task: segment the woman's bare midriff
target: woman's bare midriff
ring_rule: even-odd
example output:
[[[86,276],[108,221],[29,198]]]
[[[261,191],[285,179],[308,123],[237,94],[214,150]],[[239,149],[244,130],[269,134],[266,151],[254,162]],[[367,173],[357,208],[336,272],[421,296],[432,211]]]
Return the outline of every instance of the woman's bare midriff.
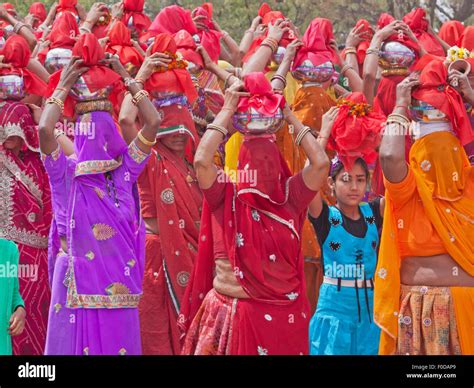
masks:
[[[408,256],[403,258],[401,264],[401,283],[406,285],[415,286],[450,287],[474,287],[474,277],[469,275],[449,254],[441,254],[439,255],[425,257],[415,256]]]
[[[250,298],[239,283],[234,273],[231,265],[228,259],[215,259],[215,270],[216,274],[213,281],[213,286],[216,291],[220,294],[235,298]]]

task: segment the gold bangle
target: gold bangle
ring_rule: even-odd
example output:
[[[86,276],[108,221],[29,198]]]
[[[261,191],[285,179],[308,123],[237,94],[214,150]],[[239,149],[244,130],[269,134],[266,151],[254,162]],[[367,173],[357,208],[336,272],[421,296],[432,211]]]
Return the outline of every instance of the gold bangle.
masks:
[[[392,113],[387,117],[387,121],[392,118],[399,118],[404,121],[408,123],[411,121],[405,116],[397,113]]]
[[[212,124],[208,124],[207,127],[208,130],[215,130],[221,133],[224,137],[224,138],[228,135],[228,131],[225,127],[221,126],[211,123]]]
[[[145,90],[141,90],[135,94],[132,99],[132,103],[135,105],[139,105],[138,104],[141,100],[145,98],[149,98],[149,93]]]
[[[295,144],[298,146],[300,146],[303,139],[307,134],[311,132],[311,128],[308,126],[306,126],[302,128],[298,133],[295,140]]]
[[[157,141],[156,138],[152,141],[147,140],[143,135],[141,130],[140,130],[137,135],[138,139],[144,144],[147,146],[151,147],[155,145]]]
[[[61,111],[61,113],[63,113],[64,107],[64,103],[61,99],[51,96],[46,101],[46,105],[51,104],[53,104],[59,107]]]
[[[370,48],[366,50],[366,55],[375,54],[378,56],[379,56],[379,49],[371,48]]]

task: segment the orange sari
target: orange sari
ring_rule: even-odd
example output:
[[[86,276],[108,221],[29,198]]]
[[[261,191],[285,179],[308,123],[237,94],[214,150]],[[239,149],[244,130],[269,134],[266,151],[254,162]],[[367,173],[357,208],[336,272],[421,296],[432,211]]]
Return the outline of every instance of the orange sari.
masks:
[[[474,198],[474,169],[470,165],[465,152],[458,139],[449,132],[438,132],[425,136],[414,143],[410,152],[410,169],[416,180],[416,190],[413,195],[421,201],[426,215],[433,229],[441,240],[446,251],[469,275],[474,276]],[[411,240],[403,241],[399,238],[403,231],[398,229],[399,218],[395,213],[394,200],[387,190],[384,221],[375,286],[374,309],[374,320],[382,329],[379,354],[394,354],[397,350],[398,326],[398,314],[400,310],[400,269],[402,257],[401,250],[414,256],[427,256],[426,250],[409,248],[415,244],[417,237],[414,233],[417,229],[420,240],[425,232],[410,226]],[[474,287],[450,287],[455,312],[458,333],[462,354],[474,354],[474,338],[473,334],[474,320],[472,312],[474,308]]]

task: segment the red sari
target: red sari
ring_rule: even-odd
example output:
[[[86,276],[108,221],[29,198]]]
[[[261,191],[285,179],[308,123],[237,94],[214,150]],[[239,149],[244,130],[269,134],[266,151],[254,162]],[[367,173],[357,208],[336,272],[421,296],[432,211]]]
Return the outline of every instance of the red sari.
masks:
[[[222,196],[222,204],[219,208],[223,210],[222,234],[228,259],[238,282],[249,298],[238,299],[219,294],[213,287],[214,245],[214,229],[211,218],[217,216],[219,210],[214,207],[212,212],[206,200],[204,205],[199,242],[199,252],[191,280],[186,292],[179,320],[180,327],[187,332],[184,342],[183,354],[246,355],[308,354],[309,305],[306,295],[300,237],[307,206],[315,194],[304,185],[301,174],[292,177],[290,172],[279,151],[273,136],[245,137],[239,156],[239,165],[250,171],[257,170],[263,175],[254,184],[242,181],[236,184],[216,181],[212,190],[217,190]]]
[[[192,271],[197,251],[202,195],[190,163],[179,157],[159,141],[153,151],[149,162],[139,179],[140,196],[142,203],[142,217],[147,218],[157,218],[159,234],[146,234],[146,253],[145,274],[143,286],[143,296],[139,306],[143,355],[166,355],[181,354],[177,319],[184,293]]]
[[[27,314],[26,327],[22,335],[13,338],[13,350],[15,355],[42,355],[44,351],[50,295],[50,290],[48,280],[48,261],[47,257],[48,237],[52,216],[49,180],[40,158],[36,130],[30,111],[24,104],[17,102],[2,102],[0,106],[0,143],[10,137],[17,136],[23,139],[24,145],[18,156],[2,147],[0,151],[0,216],[0,237],[14,241],[18,246],[20,254],[19,265],[27,265],[25,272],[19,274],[20,292],[24,301]]]

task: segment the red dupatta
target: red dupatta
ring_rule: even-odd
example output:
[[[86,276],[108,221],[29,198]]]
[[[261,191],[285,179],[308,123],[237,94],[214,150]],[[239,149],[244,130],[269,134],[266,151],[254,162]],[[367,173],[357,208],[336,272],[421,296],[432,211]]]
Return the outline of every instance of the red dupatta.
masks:
[[[340,66],[342,65],[338,56],[337,49],[335,49],[331,46],[331,42],[335,40],[332,23],[329,19],[323,18],[314,18],[314,22],[320,25],[321,32],[325,42],[326,47],[329,49],[332,55],[332,60],[333,64]]]
[[[456,46],[464,30],[464,25],[460,22],[456,20],[451,20],[442,24],[438,34],[440,38],[451,46]]]
[[[123,97],[124,87],[120,76],[108,67],[99,62],[105,58],[105,54],[94,33],[81,34],[73,49],[72,55],[83,59],[85,65],[90,69],[81,75],[91,92],[104,88],[113,84],[113,89],[109,96],[110,100],[114,106],[119,106],[119,98]],[[49,96],[53,93],[59,82],[62,70],[59,70],[51,75],[48,90]],[[68,117],[73,117],[75,102],[69,95],[65,102],[64,114]]]
[[[322,31],[320,22],[317,17],[309,25],[302,39],[304,46],[299,49],[293,62],[292,70],[296,69],[304,60],[308,59],[316,66],[320,65],[323,63],[328,62],[335,63],[333,59],[333,55],[330,48],[328,47]]]
[[[261,114],[267,116],[273,116],[279,108],[283,109],[285,102],[284,96],[280,94],[274,93],[270,83],[262,72],[252,72],[245,76],[244,79],[245,89],[250,93],[250,97],[242,97],[239,101],[237,111],[246,111],[252,108]]]
[[[458,47],[463,47],[473,52],[474,48],[474,26],[467,26],[459,39]]]
[[[8,224],[3,226],[6,233],[3,237],[22,244],[45,249],[48,245],[48,235],[52,217],[50,188],[48,177],[40,158],[39,147],[39,142],[34,121],[28,107],[22,103],[6,101],[2,104],[0,110],[0,171],[1,179],[5,184],[0,187],[1,200],[0,206],[1,212]],[[23,141],[22,157],[17,156],[11,151],[3,148],[3,142],[11,136],[19,136]]]
[[[194,9],[192,13],[192,17],[201,16],[205,17],[199,21],[204,24],[205,24],[207,28],[203,30],[198,30],[197,34],[199,38],[201,45],[205,48],[213,62],[217,63],[220,55],[220,45],[221,33],[215,29],[214,25],[212,21],[213,12],[213,8],[211,3],[204,3],[203,5]]]
[[[137,70],[142,64],[144,59],[140,52],[132,45],[131,38],[131,31],[120,21],[116,21],[115,23],[108,33],[109,40],[105,48],[106,52],[118,55],[122,64],[125,65],[129,64]]]
[[[197,97],[197,93],[189,73],[186,68],[169,68],[162,72],[156,72],[149,78],[145,84],[145,89],[149,91],[155,91],[172,92],[186,95],[189,103],[192,104]],[[151,54],[159,52],[159,53],[163,53],[167,52],[172,54],[176,54],[177,48],[175,41],[171,35],[165,33],[156,35],[151,51]]]
[[[6,68],[0,69],[0,74],[3,75],[14,74],[22,76],[24,81],[24,85],[27,93],[40,96],[44,96],[47,88],[47,84],[37,76],[37,75],[26,68],[30,60],[31,54],[28,44],[22,36],[18,35],[13,35],[7,39],[3,48],[0,52],[0,54],[4,56],[3,63],[11,65],[11,68]]]
[[[417,8],[412,11],[403,17],[403,21],[408,25],[415,35],[419,41],[420,45],[429,53],[438,56],[445,56],[444,50],[440,43],[427,31],[429,23],[426,17],[426,12],[421,8]]]
[[[124,11],[122,21],[126,26],[132,26],[141,36],[142,32],[150,27],[151,21],[148,16],[143,13],[144,5],[144,0],[124,0],[123,4],[124,6]]]
[[[145,178],[149,181],[151,193],[155,203],[164,263],[170,284],[169,290],[173,293],[172,297],[177,303],[176,317],[179,312],[179,305],[183,299],[186,285],[192,272],[197,253],[200,218],[200,212],[202,204],[202,194],[197,184],[196,177],[193,169],[189,167],[192,160],[187,162],[158,141],[152,152],[152,156],[147,167],[148,176]],[[163,195],[168,192],[173,193],[172,197]]]
[[[287,186],[291,173],[278,149],[274,136],[245,137],[239,155],[238,171],[255,170],[262,172],[255,184],[243,180],[237,184],[227,183],[225,188],[224,211],[224,240],[229,259],[237,279],[250,298],[251,304],[245,303],[245,308],[254,313],[261,312],[259,303],[264,303],[265,311],[271,316],[285,306],[298,305],[304,317],[308,308],[304,293],[303,258],[301,252],[300,233],[305,217],[304,213],[295,217],[287,207],[288,193]],[[212,274],[214,262],[211,214],[206,201],[204,201],[199,242],[198,256],[190,283],[186,291],[179,319],[180,326],[184,331],[188,328],[200,306],[203,298],[212,287]],[[264,343],[275,342],[274,332],[262,332],[260,326],[244,320],[239,323],[239,331],[249,333],[260,330],[257,337],[265,338]],[[241,336],[239,342],[252,341],[252,339]],[[304,321],[299,324],[308,325]],[[257,346],[251,351],[256,352]],[[287,331],[282,326],[281,331]]]

